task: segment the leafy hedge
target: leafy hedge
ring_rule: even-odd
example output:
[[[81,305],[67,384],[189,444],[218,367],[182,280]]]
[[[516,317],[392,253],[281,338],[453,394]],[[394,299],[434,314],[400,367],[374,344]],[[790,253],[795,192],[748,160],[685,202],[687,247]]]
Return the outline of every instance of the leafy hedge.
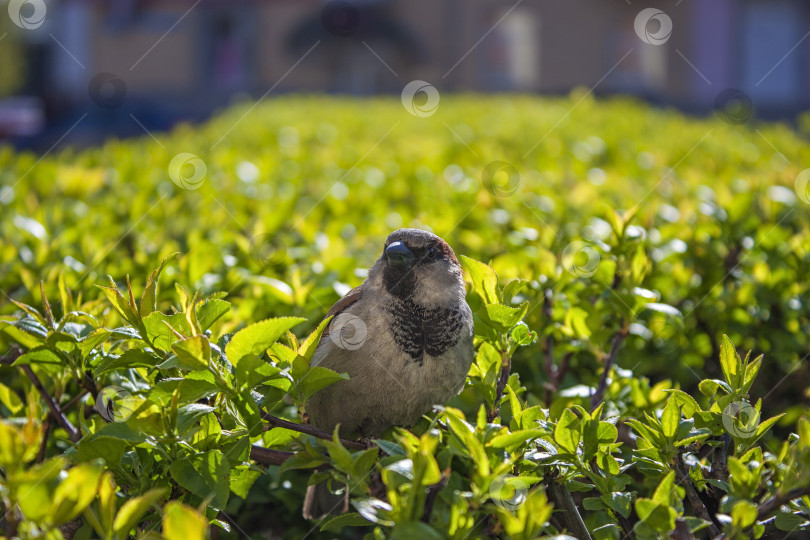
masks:
[[[802,133],[781,125],[738,126],[657,110],[624,99],[600,100],[577,93],[565,99],[446,96],[432,118],[412,118],[397,101],[299,97],[233,107],[202,126],[42,158],[0,149],[0,286],[7,295],[0,305],[0,377],[0,496],[7,512],[0,527],[23,537],[145,537],[184,538],[261,536],[482,537],[532,538],[564,532],[580,538],[653,538],[665,534],[741,538],[810,528],[810,422],[807,418],[808,282],[810,233],[806,187],[796,180],[810,155]],[[299,424],[305,398],[341,376],[309,364],[327,307],[362,278],[388,232],[401,226],[426,226],[445,237],[463,258],[476,320],[477,355],[463,394],[410,429],[396,428],[369,446]],[[327,478],[351,491],[351,513],[312,524],[299,517],[306,483]]]

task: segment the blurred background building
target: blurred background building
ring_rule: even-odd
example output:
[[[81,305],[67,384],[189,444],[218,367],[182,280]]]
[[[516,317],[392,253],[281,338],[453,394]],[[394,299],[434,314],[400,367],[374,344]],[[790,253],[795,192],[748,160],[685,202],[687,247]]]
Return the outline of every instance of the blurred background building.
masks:
[[[631,0],[357,0],[323,2],[311,0],[7,0],[9,16],[0,15],[0,136],[19,146],[46,149],[57,142],[94,143],[112,135],[131,136],[168,128],[180,120],[201,120],[234,100],[295,91],[341,93],[361,96],[380,93],[397,94],[413,79],[428,81],[442,92],[511,92],[560,94],[582,85],[598,94],[626,93],[700,114],[710,113],[730,93],[743,96],[761,118],[789,118],[810,106],[810,2],[795,0],[682,0],[654,3]]]

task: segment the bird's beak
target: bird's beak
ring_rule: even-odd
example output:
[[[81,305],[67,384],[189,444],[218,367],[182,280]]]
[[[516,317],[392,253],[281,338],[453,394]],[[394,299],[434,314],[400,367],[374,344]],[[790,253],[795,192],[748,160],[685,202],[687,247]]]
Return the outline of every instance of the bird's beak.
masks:
[[[385,254],[387,258],[389,265],[393,266],[406,265],[411,265],[415,259],[415,255],[406,245],[399,241],[391,243],[385,250]]]

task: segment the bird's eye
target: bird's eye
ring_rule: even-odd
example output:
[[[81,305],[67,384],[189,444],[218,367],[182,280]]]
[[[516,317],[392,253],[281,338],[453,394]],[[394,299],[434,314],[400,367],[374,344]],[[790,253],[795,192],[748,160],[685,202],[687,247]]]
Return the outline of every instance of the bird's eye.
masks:
[[[433,247],[430,247],[428,250],[428,256],[431,257],[435,255],[436,251],[437,250]]]

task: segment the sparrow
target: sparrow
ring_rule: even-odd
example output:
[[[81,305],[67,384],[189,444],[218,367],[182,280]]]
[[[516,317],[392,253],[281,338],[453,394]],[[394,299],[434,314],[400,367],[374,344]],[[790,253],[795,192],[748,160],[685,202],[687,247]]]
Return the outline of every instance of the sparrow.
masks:
[[[315,393],[305,404],[310,424],[331,433],[338,424],[341,437],[375,437],[391,426],[412,426],[435,405],[445,403],[462,390],[474,356],[472,312],[465,299],[466,293],[461,267],[451,247],[439,236],[424,230],[405,228],[391,233],[386,240],[382,254],[369,271],[367,279],[337,302],[326,315],[332,318],[321,337],[310,366],[321,366],[350,376]],[[333,512],[342,501],[327,491],[325,484],[309,485],[304,506],[304,517],[311,519]],[[348,500],[344,493],[342,511],[347,510]]]

